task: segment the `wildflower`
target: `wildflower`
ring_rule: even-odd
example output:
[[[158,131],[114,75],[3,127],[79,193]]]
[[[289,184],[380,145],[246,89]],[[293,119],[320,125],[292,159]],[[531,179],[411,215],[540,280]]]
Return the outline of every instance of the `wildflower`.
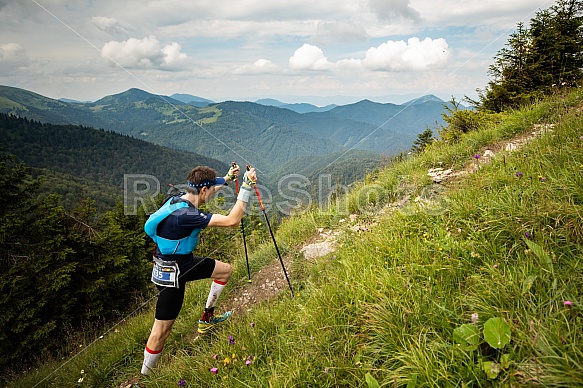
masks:
[[[525,238],[529,239],[533,238],[532,237],[531,233],[527,232],[525,234]]]
[[[211,357],[216,360],[218,358],[218,354],[215,354]]]
[[[564,303],[565,306],[572,306],[572,301],[568,300],[565,300]]]
[[[250,325],[250,327],[255,327],[255,323],[253,322],[251,322]]]
[[[229,334],[228,339],[230,345],[234,345],[235,343],[235,341],[232,335],[230,335]]]
[[[216,375],[218,371],[218,368],[214,367],[210,369],[210,373],[211,372]]]
[[[477,313],[473,313],[471,316],[471,320],[473,324],[477,324],[478,320],[479,317]]]
[[[539,176],[539,179],[544,182],[545,180],[546,182],[547,178],[542,176]]]
[[[224,363],[224,367],[225,366],[231,363],[231,362],[230,358],[226,357],[223,362]]]
[[[519,171],[518,170],[515,174],[516,177],[521,178],[524,176],[522,172]]]
[[[78,381],[78,383],[82,383],[84,379],[85,378],[79,378]]]
[[[247,365],[247,366],[251,364],[253,362],[250,360],[246,360],[245,364]]]
[[[177,384],[180,387],[182,387],[186,385],[186,381],[183,379],[182,379],[178,381]]]
[[[498,264],[494,264],[493,267],[495,269],[499,268],[498,267]]]
[[[474,158],[477,160],[481,158],[481,155],[477,154],[473,156],[475,157]]]
[[[83,370],[81,370],[80,373],[83,374],[86,372]]]

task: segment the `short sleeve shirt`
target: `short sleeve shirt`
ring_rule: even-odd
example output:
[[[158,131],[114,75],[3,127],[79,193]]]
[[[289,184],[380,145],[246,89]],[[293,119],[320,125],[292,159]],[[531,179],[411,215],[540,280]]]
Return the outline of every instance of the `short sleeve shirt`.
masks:
[[[186,200],[181,198],[180,196],[176,196],[171,201],[172,204],[180,202],[186,202],[188,206],[176,210],[158,224],[157,231],[157,235],[166,239],[175,240],[179,240],[190,235],[195,229],[205,229],[208,225],[212,217],[212,214],[203,212]],[[180,255],[171,255],[175,257]]]

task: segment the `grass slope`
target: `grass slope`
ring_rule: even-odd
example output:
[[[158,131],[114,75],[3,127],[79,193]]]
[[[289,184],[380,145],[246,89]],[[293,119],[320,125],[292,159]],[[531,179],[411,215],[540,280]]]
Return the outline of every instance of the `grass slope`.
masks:
[[[190,285],[185,304],[156,372],[141,382],[148,387],[174,387],[183,378],[187,387],[320,387],[405,386],[410,387],[479,386],[537,386],[554,387],[583,386],[583,262],[583,136],[581,92],[577,90],[501,116],[499,123],[469,134],[452,145],[437,143],[419,156],[392,165],[353,188],[344,202],[329,210],[313,210],[287,219],[276,233],[280,250],[292,259],[291,271],[296,297],[284,291],[277,300],[254,307],[246,316],[237,316],[211,336],[195,336],[196,321],[208,293],[208,281]],[[140,369],[144,345],[153,316],[152,304],[96,341],[93,334],[74,348],[75,357],[51,361],[6,385],[10,386],[66,387],[70,386],[115,387]],[[531,131],[534,124],[555,123],[555,128],[512,153],[502,153],[474,173],[448,183],[429,201],[409,201],[404,207],[388,212],[386,204],[426,195],[433,182],[427,175],[428,168],[444,166],[460,171],[491,144]],[[317,228],[336,229],[341,233],[335,254],[307,262],[298,249],[317,234]],[[246,272],[243,254],[239,255],[233,279],[223,298],[229,298],[245,285]],[[254,273],[276,256],[272,244],[266,244],[250,255]],[[367,232],[354,233],[341,222],[349,212],[359,212],[359,218],[374,221]],[[490,317],[503,320],[493,330],[488,327]],[[492,336],[501,341],[498,349],[491,346]],[[475,337],[460,335],[465,330]]]

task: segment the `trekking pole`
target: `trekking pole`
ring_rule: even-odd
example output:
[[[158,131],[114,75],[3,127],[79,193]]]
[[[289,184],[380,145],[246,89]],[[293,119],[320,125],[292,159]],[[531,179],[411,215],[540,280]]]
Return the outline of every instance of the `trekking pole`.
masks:
[[[244,218],[243,220],[244,214],[241,220],[241,229],[243,238],[245,254],[247,270],[248,274],[248,282],[250,283],[252,282],[250,274],[250,269],[248,255],[246,243],[245,231],[244,226]],[[238,177],[235,178],[236,193],[238,196],[239,190],[239,188]],[[234,162],[231,163],[234,168],[238,165]]]
[[[293,298],[295,296],[292,287],[291,283],[288,276],[280,253],[277,244],[271,227],[259,192],[254,181],[252,186],[255,188],[255,192],[259,202],[260,206],[265,218],[267,224],[277,253],[282,267],[283,271],[291,292]],[[247,171],[249,171],[251,167],[248,163],[247,166]]]

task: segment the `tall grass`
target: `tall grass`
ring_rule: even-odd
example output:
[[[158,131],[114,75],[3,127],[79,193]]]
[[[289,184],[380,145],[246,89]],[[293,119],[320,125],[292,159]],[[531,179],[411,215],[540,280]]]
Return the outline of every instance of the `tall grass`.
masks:
[[[355,232],[339,221],[348,214],[314,209],[284,221],[277,234],[280,251],[293,258],[295,299],[284,293],[278,298],[255,307],[244,316],[238,316],[211,335],[200,337],[193,333],[209,284],[197,282],[188,288],[185,305],[155,373],[141,381],[148,387],[174,387],[183,378],[189,387],[365,387],[367,373],[382,386],[422,387],[467,386],[583,386],[583,128],[581,116],[581,93],[576,90],[518,111],[506,113],[482,130],[467,134],[454,144],[437,143],[419,156],[395,163],[355,186],[337,209],[347,209],[375,222],[367,232]],[[52,387],[84,386],[113,387],[139,371],[143,348],[153,316],[151,308],[121,325],[118,333],[108,335],[62,367],[59,359],[8,384],[14,386]],[[533,130],[533,124],[555,123],[554,128],[512,153],[502,153],[476,171],[435,191],[426,169],[441,166],[460,170],[470,164],[473,156],[490,145]],[[472,325],[481,330],[492,317],[500,317],[512,330],[509,344],[498,350],[483,340],[474,349],[458,345],[452,333],[462,325]],[[337,251],[317,260],[305,261],[298,252],[302,244],[315,236],[318,228],[338,229]],[[271,241],[250,254],[254,273],[276,257]],[[438,205],[430,208],[414,199],[425,194],[430,187]],[[246,278],[244,258],[237,262],[234,278]],[[491,361],[500,367],[497,375],[488,377],[484,368]],[[406,205],[379,213],[388,203],[398,201]],[[245,283],[234,281],[225,298]],[[85,381],[77,383],[83,368]],[[236,343],[227,341],[230,334]]]

